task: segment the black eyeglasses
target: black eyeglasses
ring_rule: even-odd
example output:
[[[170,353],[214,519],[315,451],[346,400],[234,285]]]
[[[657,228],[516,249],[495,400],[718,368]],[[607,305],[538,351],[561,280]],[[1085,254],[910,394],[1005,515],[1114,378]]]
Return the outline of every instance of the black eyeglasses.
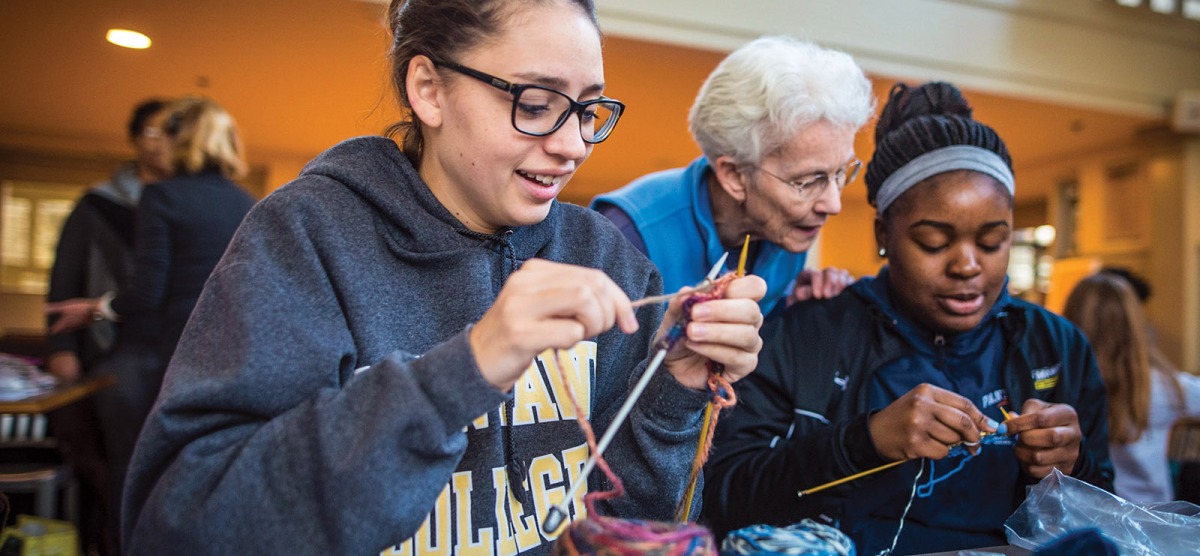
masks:
[[[596,144],[605,140],[611,133],[624,110],[624,104],[619,101],[605,97],[579,102],[555,89],[533,84],[515,84],[483,72],[450,62],[434,61],[435,65],[441,66],[478,80],[511,94],[513,98],[511,121],[514,128],[524,134],[538,137],[553,134],[575,113],[579,114],[581,138],[587,143]]]
[[[847,184],[853,181],[861,169],[863,163],[859,160],[855,159],[835,172],[832,176],[824,171],[805,177],[793,179],[786,179],[764,169],[759,166],[750,166],[784,183],[796,191],[802,200],[809,200],[817,198],[826,190],[830,183],[835,183],[840,194]]]

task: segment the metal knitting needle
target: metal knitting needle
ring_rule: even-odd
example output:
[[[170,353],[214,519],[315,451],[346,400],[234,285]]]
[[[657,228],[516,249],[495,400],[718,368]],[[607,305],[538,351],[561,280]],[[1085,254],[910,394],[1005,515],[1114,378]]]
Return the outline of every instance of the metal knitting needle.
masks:
[[[550,508],[542,523],[542,530],[549,535],[561,526],[567,515],[566,507],[571,504],[578,489],[587,482],[588,476],[634,406],[670,349],[668,345],[658,350],[598,443],[596,451],[587,460],[580,474],[579,480],[575,482],[560,503]],[[714,280],[724,266],[729,253],[725,253],[712,268],[702,285],[706,285]],[[672,328],[681,326],[683,322],[676,322]],[[691,290],[685,293],[692,293],[697,290]],[[671,335],[669,330],[665,336]]]

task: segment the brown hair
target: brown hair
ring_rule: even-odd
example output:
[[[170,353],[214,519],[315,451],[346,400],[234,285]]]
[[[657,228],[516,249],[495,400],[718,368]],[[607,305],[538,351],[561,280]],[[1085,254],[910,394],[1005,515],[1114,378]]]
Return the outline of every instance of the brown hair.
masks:
[[[1146,320],[1137,295],[1130,284],[1120,277],[1112,274],[1102,272],[1088,277],[1078,283],[1067,299],[1063,315],[1077,325],[1087,336],[1092,344],[1108,394],[1109,426],[1109,438],[1112,443],[1126,444],[1136,441],[1148,427],[1152,384],[1152,362],[1173,381],[1177,401],[1183,399],[1172,367],[1161,356],[1148,337]]]
[[[227,178],[234,179],[244,175],[246,168],[241,140],[234,119],[221,107],[210,99],[199,97],[187,97],[169,104],[163,129],[173,141],[171,161],[175,171],[184,174],[196,174],[206,171],[218,171]]]
[[[515,0],[392,0],[388,14],[389,28],[394,38],[390,53],[393,84],[401,106],[408,113],[402,120],[389,126],[386,132],[388,136],[402,135],[402,149],[414,166],[419,162],[424,140],[420,123],[412,113],[406,87],[408,69],[413,56],[424,55],[435,61],[454,61],[459,53],[472,48],[499,34]],[[596,24],[594,0],[568,0],[577,6]],[[539,3],[546,4],[555,0],[524,0],[529,4]]]

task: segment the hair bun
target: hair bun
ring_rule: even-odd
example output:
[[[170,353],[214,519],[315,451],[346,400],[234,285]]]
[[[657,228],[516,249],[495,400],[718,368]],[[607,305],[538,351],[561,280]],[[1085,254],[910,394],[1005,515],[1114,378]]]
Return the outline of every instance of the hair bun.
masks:
[[[903,83],[898,83],[891,89],[888,100],[877,122],[875,133],[875,139],[877,143],[890,132],[900,127],[907,121],[924,116],[955,116],[967,119],[972,119],[972,108],[964,96],[954,85],[943,82],[929,82],[916,87],[910,87]]]

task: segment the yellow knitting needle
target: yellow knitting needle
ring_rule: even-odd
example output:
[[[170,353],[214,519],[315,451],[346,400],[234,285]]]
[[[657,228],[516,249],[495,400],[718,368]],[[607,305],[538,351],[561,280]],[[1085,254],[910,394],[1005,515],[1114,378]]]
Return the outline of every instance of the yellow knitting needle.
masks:
[[[700,460],[709,435],[713,410],[713,403],[706,404],[698,447],[694,464]],[[693,478],[689,483],[685,498],[686,502],[675,517],[680,521],[686,521],[690,514],[695,492],[697,481]],[[744,276],[750,238],[747,233],[740,255],[736,276],[740,277]]]
[[[889,469],[913,459],[905,459],[886,464],[861,472],[815,487],[806,490],[798,491],[797,495],[800,497],[818,492],[888,469]],[[960,442],[950,446],[953,447],[960,445],[978,446],[979,442],[972,443]],[[981,432],[981,438],[994,433]],[[1004,408],[1001,408],[1002,413]]]
[[[747,261],[750,236],[748,233],[745,237],[743,247],[740,254],[736,276],[740,277],[744,276],[745,270],[745,266]]]
[[[796,494],[800,497],[818,492],[879,472],[896,466],[911,460],[906,459],[893,462],[865,471],[858,473],[815,487],[805,490],[800,491]]]

